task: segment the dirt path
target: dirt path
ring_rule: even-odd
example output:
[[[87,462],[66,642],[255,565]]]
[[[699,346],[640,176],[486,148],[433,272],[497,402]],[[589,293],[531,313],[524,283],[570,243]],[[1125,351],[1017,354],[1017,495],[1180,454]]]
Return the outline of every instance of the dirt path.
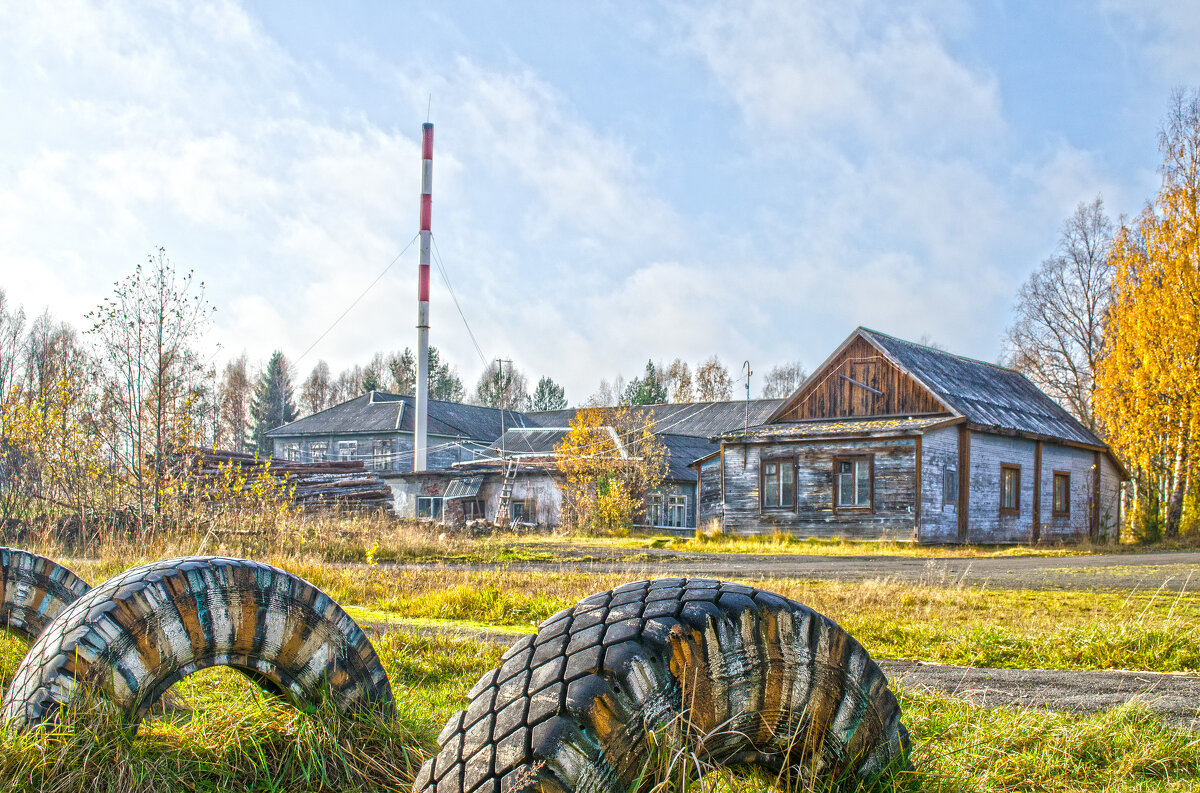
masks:
[[[1094,713],[1135,699],[1144,703],[1172,725],[1200,732],[1200,676],[1129,671],[1095,671],[980,668],[897,660],[879,659],[878,663],[893,684],[899,688],[939,692],[966,699],[980,706],[1035,708],[1076,713]],[[363,625],[374,632],[402,629],[425,635],[447,634],[507,646],[527,634],[522,631],[406,624]]]
[[[644,549],[636,560],[630,560],[628,551],[572,546],[569,551],[570,556],[588,556],[585,560],[558,562],[518,562],[498,564],[446,564],[447,568],[470,569],[562,570],[605,573],[626,573],[632,576],[690,575],[723,578],[796,578],[850,581],[888,579],[944,585],[962,584],[1017,588],[1056,589],[1116,589],[1129,590],[1200,591],[1200,552],[1177,552],[1056,557],[992,557],[931,559],[889,556],[865,556],[843,557],[773,554],[684,553],[659,549]],[[428,569],[430,564],[399,564],[404,569]]]

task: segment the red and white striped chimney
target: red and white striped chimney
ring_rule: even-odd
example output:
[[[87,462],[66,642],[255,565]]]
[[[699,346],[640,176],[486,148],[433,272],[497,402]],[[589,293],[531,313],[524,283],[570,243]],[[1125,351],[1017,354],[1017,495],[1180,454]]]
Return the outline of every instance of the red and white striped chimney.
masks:
[[[414,418],[414,472],[426,471],[427,466],[428,382],[429,291],[430,279],[432,158],[433,148],[433,124],[425,123],[422,130],[422,167],[420,209],[420,251],[418,281],[418,291],[416,408]]]

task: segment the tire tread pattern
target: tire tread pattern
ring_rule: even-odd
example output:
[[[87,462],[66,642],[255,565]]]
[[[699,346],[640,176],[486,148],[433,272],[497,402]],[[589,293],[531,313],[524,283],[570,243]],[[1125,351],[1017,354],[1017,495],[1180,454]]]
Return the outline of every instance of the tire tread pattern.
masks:
[[[327,699],[342,712],[369,710],[391,715],[394,708],[389,680],[369,639],[338,604],[306,580],[264,563],[218,557],[187,557],[136,566],[95,587],[66,607],[43,631],[20,664],[4,697],[0,718],[21,729],[51,719],[86,687],[96,687],[114,701],[134,728],[172,684],[201,668],[222,665],[240,669],[265,688],[276,691],[299,707],[314,708]]]
[[[415,793],[511,793],[532,789],[562,793],[617,793],[650,786],[653,780],[642,775],[656,742],[685,748],[710,764],[757,763],[810,776],[870,782],[886,770],[907,764],[909,739],[885,676],[857,641],[829,619],[792,600],[747,586],[704,579],[672,579],[633,582],[590,597],[542,622],[536,635],[522,638],[503,655],[501,666],[483,676],[469,694],[469,705],[452,718],[438,738],[438,753],[424,764],[414,784]]]
[[[32,642],[61,611],[88,591],[89,585],[68,569],[44,556],[14,548],[0,547],[0,627],[18,635],[28,642]]]

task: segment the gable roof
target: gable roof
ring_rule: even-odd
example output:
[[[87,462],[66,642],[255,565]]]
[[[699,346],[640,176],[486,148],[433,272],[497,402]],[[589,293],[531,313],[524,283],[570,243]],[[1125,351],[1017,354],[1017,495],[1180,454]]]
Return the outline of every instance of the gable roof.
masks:
[[[768,421],[774,422],[819,374],[837,358],[839,352],[857,338],[865,340],[928,391],[953,414],[985,429],[1031,434],[1106,449],[1104,442],[1021,374],[1001,366],[953,354],[946,351],[918,344],[859,326],[847,339],[774,413]]]
[[[415,397],[378,391],[372,391],[269,431],[268,438],[284,437],[366,433],[413,432]],[[489,443],[500,436],[500,409],[435,400],[429,400],[428,431],[430,435],[467,438]],[[523,424],[522,414],[504,411],[505,424]]]

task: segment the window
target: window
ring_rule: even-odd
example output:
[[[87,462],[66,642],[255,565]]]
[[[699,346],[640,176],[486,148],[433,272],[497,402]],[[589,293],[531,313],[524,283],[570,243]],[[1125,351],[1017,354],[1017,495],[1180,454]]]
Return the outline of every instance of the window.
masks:
[[[668,499],[668,526],[681,528],[686,526],[687,520],[687,497],[684,495],[671,495]]]
[[[945,466],[943,476],[943,505],[956,505],[958,498],[958,476],[956,468],[952,466]]]
[[[338,441],[337,445],[338,453],[338,460],[343,461],[349,461],[354,459],[357,452],[357,441]]]
[[[287,461],[300,461],[300,445],[296,442],[286,443],[284,450],[284,456]]]
[[[1001,487],[1000,514],[1020,514],[1020,466],[1004,464],[1001,468]]]
[[[835,458],[834,463],[834,500],[835,510],[873,510],[873,455],[855,457]]]
[[[781,459],[771,460],[763,460],[762,467],[761,504],[763,508],[790,508],[794,505],[795,491],[795,466],[793,461],[789,459]]]
[[[328,442],[312,442],[309,447],[311,462],[322,462],[327,460]]]
[[[435,497],[417,497],[417,518],[440,519],[442,514],[443,500],[440,496]]]
[[[372,467],[376,470],[385,470],[390,468],[391,457],[390,450],[390,442],[387,440],[374,440],[372,450]]]
[[[646,519],[647,524],[653,526],[659,526],[664,525],[663,504],[663,498],[661,494],[651,494],[647,496]]]
[[[469,521],[479,519],[485,517],[484,511],[485,507],[483,500],[476,499],[474,500],[465,500],[463,506],[465,520]]]
[[[1070,472],[1055,471],[1053,475],[1053,495],[1052,512],[1053,516],[1070,516]]]
[[[513,524],[522,523],[527,524],[533,522],[532,517],[532,502],[521,500],[523,501],[512,501],[510,507],[510,519]]]

